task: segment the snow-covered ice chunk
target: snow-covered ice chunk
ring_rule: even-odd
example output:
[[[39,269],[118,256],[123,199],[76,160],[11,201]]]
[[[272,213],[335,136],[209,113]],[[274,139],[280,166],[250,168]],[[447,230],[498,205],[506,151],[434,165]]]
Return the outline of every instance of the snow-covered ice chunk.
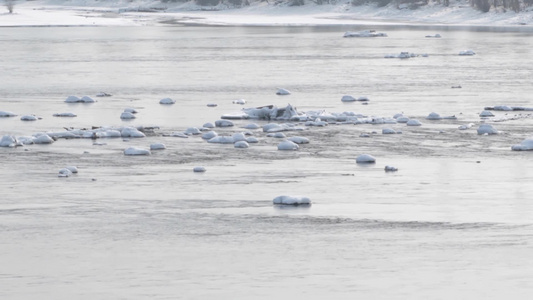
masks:
[[[482,124],[478,127],[477,132],[479,135],[486,134],[490,135],[497,134],[498,134],[498,132],[492,125],[488,124]]]
[[[191,127],[187,128],[184,132],[185,134],[190,135],[197,135],[201,134],[201,131],[196,127]]]
[[[235,142],[234,147],[235,148],[249,148],[249,144],[246,141],[242,140],[240,141]]]
[[[141,148],[134,147],[130,147],[124,150],[124,155],[149,155],[151,154],[150,150]]]
[[[529,151],[533,150],[533,137],[530,137],[525,139],[524,139],[520,144],[514,145],[510,148],[514,151]]]
[[[348,95],[344,95],[341,99],[342,102],[352,102],[356,101],[356,98],[352,97],[354,96]]]
[[[494,114],[491,112],[487,110],[482,111],[479,115],[481,117],[494,117]]]
[[[0,111],[0,117],[14,117],[18,115],[13,113],[14,112],[6,111]]]
[[[20,119],[20,120],[25,121],[34,121],[39,120],[37,119],[39,118],[34,115],[23,115]]]
[[[273,199],[273,204],[288,205],[307,205],[311,204],[311,200],[307,197],[301,196],[293,196],[281,195],[283,196],[278,196]]]
[[[376,159],[371,155],[367,154],[360,154],[356,159],[356,163],[375,163]]]
[[[291,141],[287,140],[278,144],[278,150],[298,150],[299,148],[298,144],[297,144]]]
[[[166,146],[162,143],[152,143],[150,146],[150,150],[161,150],[166,149]]]
[[[130,137],[139,138],[147,136],[142,132],[137,129],[138,128],[130,127],[124,127],[121,131],[121,137]]]
[[[233,141],[236,142],[240,141],[244,141],[246,140],[246,136],[242,133],[238,132],[240,133],[234,133],[232,136]]]
[[[66,166],[68,167],[64,167],[69,170],[73,173],[78,173],[78,168],[75,166]]]
[[[0,140],[0,147],[14,147],[23,145],[21,144],[15,136],[8,135],[4,135]]]
[[[216,127],[215,126],[215,125],[209,122],[204,124],[203,125],[202,127],[211,129]]]
[[[234,104],[238,104],[242,105],[246,104],[247,101],[244,99],[236,99],[238,100],[233,100],[232,103]]]
[[[429,114],[426,118],[428,120],[440,120],[443,118],[437,113],[433,112]]]
[[[258,139],[252,136],[253,137],[247,137],[246,140],[247,143],[258,143],[259,141]]]
[[[81,101],[79,102],[86,103],[92,103],[96,102],[95,100],[88,96],[84,96],[80,99]]]
[[[258,124],[254,123],[250,123],[246,125],[242,128],[253,130],[254,129],[258,129],[261,127]]]
[[[56,113],[52,115],[55,117],[77,117],[77,115],[73,113],[66,112],[64,113]]]
[[[133,113],[129,112],[122,112],[120,118],[121,119],[125,120],[130,119],[135,119],[136,117]]]
[[[473,50],[462,50],[464,51],[460,51],[459,54],[461,56],[472,56],[476,54]]]
[[[200,173],[206,172],[206,168],[202,166],[198,166],[193,168],[193,172]]]
[[[62,168],[64,169],[60,169],[59,172],[58,177],[68,177],[72,175],[72,171],[67,168]]]
[[[397,133],[394,129],[390,128],[383,128],[382,130],[382,134],[395,134]]]
[[[40,134],[36,134],[33,139],[33,143],[38,144],[50,144],[54,142],[54,139],[52,138],[48,135],[44,133],[38,133]]]
[[[227,144],[233,144],[234,142],[233,137],[229,136],[217,136],[208,140],[208,143],[212,143]]]
[[[207,132],[202,135],[202,139],[208,140],[213,138],[219,135],[214,131],[210,131],[208,132]]]
[[[289,137],[288,140],[294,143],[299,144],[308,144],[310,142],[308,138],[299,136],[292,136],[294,137]]]
[[[386,165],[384,169],[385,171],[386,172],[393,172],[398,171],[398,168],[391,166],[387,165],[387,167]]]
[[[282,88],[278,88],[277,92],[275,93],[278,95],[289,95],[292,93],[286,89]]]
[[[349,31],[344,33],[343,37],[387,37],[387,34],[374,31],[375,30],[362,30],[364,31],[355,32],[351,32]]]
[[[415,119],[409,119],[409,121],[405,124],[408,126],[420,126],[422,125],[421,122]]]
[[[228,120],[219,120],[215,121],[215,126],[218,127],[230,127],[234,126],[234,123]]]
[[[168,98],[164,98],[159,101],[160,104],[175,104],[176,101],[172,99],[167,97]]]

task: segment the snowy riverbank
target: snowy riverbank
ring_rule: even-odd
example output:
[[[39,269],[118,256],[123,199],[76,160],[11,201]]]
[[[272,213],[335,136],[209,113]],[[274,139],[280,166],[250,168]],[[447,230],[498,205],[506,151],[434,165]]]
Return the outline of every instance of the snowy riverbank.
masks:
[[[347,25],[384,23],[405,24],[421,23],[426,24],[494,26],[531,26],[533,22],[533,10],[517,13],[511,11],[483,13],[470,7],[467,1],[452,1],[449,7],[436,4],[430,4],[415,10],[397,8],[393,5],[379,8],[374,5],[352,6],[349,2],[323,5],[308,4],[304,6],[294,7],[264,3],[253,4],[242,8],[229,8],[224,5],[206,8],[198,6],[192,2],[186,3],[162,3],[158,1],[110,1],[74,0],[70,1],[58,0],[38,0],[25,2],[16,2],[13,13],[9,14],[6,7],[0,13],[0,26],[142,26],[173,23],[174,24],[223,25],[250,25],[254,26],[275,25],[297,26],[302,25]]]

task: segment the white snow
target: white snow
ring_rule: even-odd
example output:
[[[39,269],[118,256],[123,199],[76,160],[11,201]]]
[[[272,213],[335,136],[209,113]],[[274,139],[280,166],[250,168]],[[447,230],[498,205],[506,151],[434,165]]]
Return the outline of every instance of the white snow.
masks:
[[[301,196],[291,196],[283,195],[277,197],[273,199],[273,204],[290,205],[307,205],[311,204],[311,200],[307,197]]]
[[[399,9],[394,3],[380,8],[372,4],[366,5],[354,6],[348,1],[339,1],[335,4],[317,5],[308,0],[304,6],[277,5],[272,2],[255,2],[250,5],[237,9],[230,8],[227,3],[223,3],[208,10],[197,5],[192,1],[187,2],[171,1],[163,3],[167,10],[163,12],[142,12],[139,8],[146,8],[161,2],[150,0],[122,1],[72,0],[36,0],[34,1],[17,1],[12,14],[4,13],[0,15],[0,26],[137,26],[156,25],[163,21],[172,21],[182,24],[239,25],[253,25],[257,26],[272,25],[373,25],[384,22],[391,24],[406,24],[421,23],[441,25],[515,25],[532,23],[532,10],[516,13],[510,10],[506,12],[497,12],[492,9],[487,14],[472,8],[466,0],[451,0],[448,7],[433,2],[415,9]]]

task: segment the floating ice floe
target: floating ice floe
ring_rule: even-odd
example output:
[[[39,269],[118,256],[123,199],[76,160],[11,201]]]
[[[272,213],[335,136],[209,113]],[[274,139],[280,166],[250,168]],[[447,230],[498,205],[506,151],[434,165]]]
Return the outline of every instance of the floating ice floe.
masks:
[[[210,131],[208,132],[207,132],[203,134],[202,134],[201,138],[207,140],[211,139],[219,135],[214,131]]]
[[[344,33],[343,37],[387,37],[387,34],[385,33],[376,32],[375,30],[365,30],[363,31],[355,32],[351,32],[349,31]]]
[[[470,124],[465,124],[458,127],[459,130],[466,130],[472,128],[474,125],[474,123],[468,123]]]
[[[234,126],[233,122],[232,122],[228,120],[218,120],[216,121],[215,122],[215,126],[218,127],[230,127]]]
[[[185,134],[190,135],[197,135],[201,134],[201,131],[196,127],[191,127],[187,128],[184,132]]]
[[[64,169],[60,169],[59,172],[58,177],[70,177],[72,175],[72,171],[71,171],[67,168],[62,168]]]
[[[104,92],[100,92],[96,94],[96,97],[108,97],[112,96],[111,94]]]
[[[24,144],[18,140],[15,136],[8,135],[4,135],[0,140],[0,147],[12,147],[21,146]]]
[[[208,143],[228,144],[234,144],[235,142],[232,136],[217,136],[208,140]]]
[[[193,172],[200,173],[206,172],[206,168],[201,166],[198,166],[193,168]]]
[[[385,171],[386,172],[394,172],[398,171],[398,168],[391,166],[387,165],[387,167],[386,165],[384,169]]]
[[[276,133],[271,133],[267,134],[267,137],[280,138],[286,138],[286,135],[284,133],[280,132],[274,132]]]
[[[210,129],[215,128],[215,125],[211,123],[204,123],[202,127]]]
[[[429,38],[441,38],[441,35],[437,33],[437,34],[431,35],[427,35],[424,37]]]
[[[480,135],[486,134],[489,135],[498,134],[498,132],[492,125],[486,124],[482,124],[478,127],[477,132]]]
[[[54,142],[54,139],[47,134],[43,133],[38,133],[36,134],[35,134],[32,140],[34,144],[50,144]]]
[[[33,115],[23,115],[20,119],[20,120],[25,121],[35,121],[39,119],[37,116]]]
[[[150,150],[162,150],[166,149],[166,146],[162,143],[152,143],[150,146]]]
[[[292,136],[294,137],[289,137],[288,140],[294,143],[299,144],[308,144],[310,142],[308,138],[299,136]]]
[[[238,141],[234,143],[234,148],[249,148],[249,144],[245,141],[244,140],[242,141]]]
[[[18,115],[13,113],[14,112],[6,111],[0,111],[0,117],[14,117]]]
[[[410,119],[408,117],[404,116],[401,116],[399,117],[395,120],[399,123],[408,123]]]
[[[297,144],[291,141],[287,140],[278,144],[277,148],[279,149],[277,150],[298,150],[299,148],[298,144]]]
[[[533,137],[530,137],[525,139],[524,139],[520,144],[514,145],[510,148],[514,151],[529,151],[533,150]]]
[[[129,112],[122,112],[120,118],[121,119],[126,120],[131,119],[135,119],[136,117],[133,113]]]
[[[491,112],[487,110],[482,111],[479,115],[481,117],[494,117],[495,115]]]
[[[460,51],[459,54],[461,56],[472,56],[476,54],[473,50],[462,50],[464,51]]]
[[[247,143],[258,143],[259,141],[257,138],[253,137],[247,137],[246,140]]]
[[[73,173],[78,173],[78,168],[75,166],[66,166],[68,167],[64,167],[69,170]]]
[[[282,88],[278,88],[277,92],[275,93],[278,95],[289,95],[292,93],[286,89]]]
[[[254,123],[250,123],[246,125],[242,128],[253,130],[253,129],[257,129],[261,128],[258,124]]]
[[[283,196],[278,196],[273,199],[273,204],[286,205],[309,205],[311,204],[311,200],[307,197],[301,196],[293,196],[281,195]]]
[[[383,128],[382,130],[382,134],[395,134],[397,133],[394,129],[390,128]]]
[[[135,109],[133,108],[125,108],[123,112],[124,112],[135,114],[139,112]]]
[[[367,154],[360,154],[356,159],[356,163],[375,163],[376,159],[371,155]]]
[[[77,115],[73,113],[65,112],[67,113],[56,113],[52,115],[55,117],[77,117]]]
[[[458,118],[454,115],[450,116],[441,116],[440,114],[433,112],[426,117],[427,120],[437,120],[448,119],[455,120]]]
[[[234,104],[238,104],[242,105],[246,104],[246,100],[244,99],[236,99],[238,100],[233,100],[232,103]]]
[[[160,100],[159,103],[162,104],[168,105],[173,104],[175,104],[176,101],[170,98],[164,98]]]
[[[356,100],[357,99],[350,95],[344,95],[341,99],[342,102],[355,102]]]
[[[147,136],[142,132],[137,129],[138,128],[132,127],[123,127],[121,131],[121,137],[130,137],[139,138]]]
[[[141,148],[134,147],[130,147],[124,150],[124,155],[149,155],[151,154],[150,150]]]
[[[96,102],[95,100],[88,96],[84,96],[80,98],[76,96],[70,95],[72,96],[68,96],[65,101],[67,103],[92,103]]]
[[[511,107],[503,105],[498,105],[500,106],[486,107],[485,106],[484,110],[506,111],[533,111],[533,108],[527,107],[520,107],[513,106]]]
[[[421,122],[415,119],[409,119],[406,124],[408,126],[420,126],[422,125]]]
[[[244,134],[239,132],[240,133],[234,133],[232,136],[233,141],[236,142],[241,141],[245,141],[246,139],[245,135]]]

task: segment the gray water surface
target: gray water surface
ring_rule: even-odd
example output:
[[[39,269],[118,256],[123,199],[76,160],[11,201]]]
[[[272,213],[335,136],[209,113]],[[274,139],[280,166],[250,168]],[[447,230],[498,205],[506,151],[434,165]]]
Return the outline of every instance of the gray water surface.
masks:
[[[485,106],[503,105],[533,107],[532,34],[519,31],[443,29],[441,39],[424,38],[436,28],[411,27],[407,28],[382,27],[389,37],[369,39],[342,38],[345,27],[160,27],[121,28],[0,28],[0,110],[42,116],[40,121],[24,122],[18,117],[0,119],[0,135],[28,136],[40,132],[97,126],[160,126],[154,133],[140,139],[100,139],[95,146],[92,139],[61,139],[50,145],[31,145],[15,148],[0,148],[0,299],[263,299],[303,297],[311,299],[525,299],[533,293],[533,197],[533,165],[530,152],[512,152],[509,147],[532,135],[532,119],[528,112],[495,112],[497,118],[481,120],[478,115]],[[247,149],[236,149],[231,145],[209,144],[197,136],[186,139],[162,136],[218,120],[222,114],[240,110],[243,106],[231,103],[237,99],[247,99],[245,107],[292,104],[300,110],[351,111],[371,116],[390,117],[399,112],[422,121],[423,126],[387,125],[331,125],[287,133],[307,137],[312,141],[295,152],[277,151],[278,139],[267,137],[260,129],[252,132],[261,141]],[[271,200],[278,195],[305,195],[314,202],[310,207],[274,207]],[[147,157],[126,157],[122,151],[129,146],[147,147],[157,141],[168,147]],[[67,95],[88,95],[99,101],[92,104],[64,104]],[[476,129],[482,121],[495,126],[501,133],[493,136],[478,135]],[[214,130],[221,134],[233,134],[252,121],[262,125],[267,121],[238,120],[233,128]],[[375,155],[377,163],[366,166],[355,164],[355,156],[364,153]],[[370,97],[369,105],[339,101],[344,94]],[[69,178],[57,178],[58,170],[68,165],[78,166],[79,173]],[[429,55],[405,60],[383,58],[403,51]],[[128,106],[139,110],[136,120],[122,121],[119,114]],[[457,116],[457,120],[428,121],[424,119],[430,112]],[[76,112],[77,118],[52,118],[53,113]],[[160,98],[171,97],[178,102],[170,107],[158,104]],[[292,90],[292,96],[275,96],[278,86]],[[478,54],[470,57],[458,56],[460,50],[472,49]],[[382,128],[394,128],[403,134],[381,135]],[[192,173],[193,167],[202,165],[208,170],[203,174]],[[399,172],[385,173],[384,165],[399,167]],[[471,129],[459,132],[458,125],[475,123]],[[99,91],[111,93],[113,97],[95,98]],[[369,132],[370,138],[358,137]]]

